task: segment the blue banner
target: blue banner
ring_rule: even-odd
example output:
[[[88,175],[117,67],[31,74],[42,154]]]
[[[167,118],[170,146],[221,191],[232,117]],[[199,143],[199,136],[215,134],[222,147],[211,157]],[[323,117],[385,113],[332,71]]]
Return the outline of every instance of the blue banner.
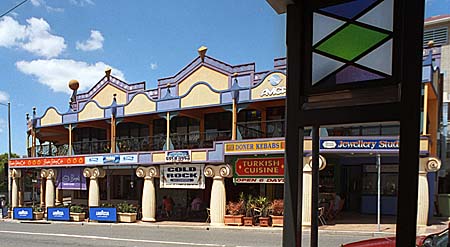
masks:
[[[47,210],[47,220],[67,221],[71,220],[70,219],[70,215],[69,208],[53,207],[48,207]]]
[[[29,220],[33,219],[33,209],[30,207],[15,207],[13,210],[13,219],[25,220]]]
[[[329,139],[320,140],[320,150],[359,150],[363,151],[378,150],[398,150],[400,143],[399,139],[333,139],[335,140]]]
[[[115,222],[117,221],[117,213],[116,208],[96,207],[90,207],[89,210],[89,219],[92,220],[98,221]]]

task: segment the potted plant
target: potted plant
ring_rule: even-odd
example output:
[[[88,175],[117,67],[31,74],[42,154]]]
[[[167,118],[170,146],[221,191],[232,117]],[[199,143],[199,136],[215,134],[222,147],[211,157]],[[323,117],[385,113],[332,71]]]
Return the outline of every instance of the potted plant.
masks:
[[[86,220],[85,219],[85,211],[84,207],[77,205],[71,205],[69,209],[70,209],[70,220],[78,222]]]
[[[226,210],[227,214],[224,217],[224,221],[225,225],[237,225],[239,226],[243,224],[243,210],[244,202],[245,201],[241,200],[239,202],[235,202],[229,201],[227,205],[226,206]]]
[[[244,226],[253,226],[254,224],[254,210],[256,205],[255,203],[255,199],[252,195],[248,195],[247,199],[244,201],[244,205],[245,215],[243,218],[244,224]],[[242,201],[244,197],[245,198],[242,192],[240,197],[242,198]]]
[[[256,199],[256,205],[255,212],[256,210],[259,214],[258,220],[261,227],[265,227],[269,226],[270,221],[269,212],[269,203],[270,205],[268,198],[263,196],[261,196]]]
[[[269,207],[270,214],[272,222],[272,226],[283,226],[284,214],[284,203],[283,199],[277,199],[273,200]]]
[[[137,212],[137,208],[133,205],[126,202],[122,202],[124,203],[120,203],[116,206],[118,213],[117,212],[118,221],[120,222],[124,222],[129,223],[136,222]]]
[[[33,219],[36,220],[42,220],[44,217],[44,213],[41,207],[39,206],[33,206]]]

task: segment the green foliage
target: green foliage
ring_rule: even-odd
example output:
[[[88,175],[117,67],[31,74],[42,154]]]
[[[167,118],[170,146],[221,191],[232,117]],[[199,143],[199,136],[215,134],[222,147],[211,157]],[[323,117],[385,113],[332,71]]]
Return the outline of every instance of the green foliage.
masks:
[[[261,213],[260,217],[261,216],[264,217],[268,217],[269,213],[269,208],[270,202],[267,197],[262,196],[258,196],[260,197],[256,198],[256,207]]]
[[[128,202],[122,202],[124,203],[120,203],[116,205],[116,207],[118,211],[118,212],[125,213],[136,213],[137,211],[136,207],[134,205],[130,204],[126,203]]]
[[[85,209],[84,208],[83,206],[75,205],[71,205],[70,208],[70,212],[75,213],[83,213]]]
[[[37,205],[33,207],[33,212],[43,212],[43,210],[39,205],[38,207]]]
[[[5,154],[0,154],[0,192],[6,192],[7,190],[7,172],[4,165],[8,163],[8,153],[3,153]],[[11,156],[11,158],[19,158],[19,155],[12,153]]]
[[[114,208],[115,206],[111,203],[103,203],[102,202],[101,207],[111,208]]]
[[[283,199],[277,199],[273,200],[269,207],[269,210],[271,214],[276,216],[280,216],[284,215],[284,203]]]

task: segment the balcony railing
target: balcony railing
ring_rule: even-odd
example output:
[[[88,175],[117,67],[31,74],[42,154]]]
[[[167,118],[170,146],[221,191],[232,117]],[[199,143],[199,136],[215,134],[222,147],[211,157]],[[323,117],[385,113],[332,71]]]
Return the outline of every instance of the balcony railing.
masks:
[[[157,135],[159,136],[146,136],[142,137],[124,138],[119,137],[116,141],[117,145],[117,152],[129,152],[148,151],[152,151],[163,150],[163,147],[166,140],[165,136],[161,135]]]
[[[64,156],[68,155],[68,144],[62,144],[58,145],[52,144],[41,144],[36,146],[36,156],[39,157],[59,156]],[[32,156],[31,152],[31,148],[28,148],[28,156],[30,157]]]
[[[213,147],[213,141],[231,140],[231,130],[227,130],[225,131],[215,131],[197,132],[193,132],[185,134],[171,134],[170,137],[175,149],[186,149],[205,148],[209,148]]]
[[[110,153],[110,141],[108,140],[98,140],[96,141],[91,141],[73,142],[72,145],[73,150],[75,155],[84,154]]]
[[[284,118],[280,120],[257,121],[247,122],[237,122],[238,129],[243,140],[244,139],[264,138],[281,137],[285,137],[285,123]]]

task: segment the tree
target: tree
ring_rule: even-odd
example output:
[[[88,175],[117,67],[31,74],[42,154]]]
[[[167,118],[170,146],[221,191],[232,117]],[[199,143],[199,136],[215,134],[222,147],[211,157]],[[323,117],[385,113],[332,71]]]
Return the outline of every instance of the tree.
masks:
[[[6,192],[7,190],[7,179],[8,175],[7,171],[8,163],[8,153],[3,153],[5,154],[0,154],[0,192]],[[19,155],[12,153],[11,156],[11,158],[19,158]]]

